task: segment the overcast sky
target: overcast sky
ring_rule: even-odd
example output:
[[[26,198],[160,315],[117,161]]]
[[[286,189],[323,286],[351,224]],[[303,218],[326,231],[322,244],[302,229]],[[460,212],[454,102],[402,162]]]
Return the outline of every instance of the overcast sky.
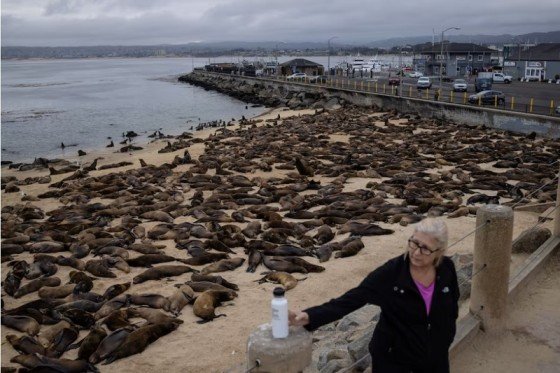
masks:
[[[122,0],[2,0],[2,45],[54,46],[182,44],[198,41],[300,41],[325,42],[330,36],[337,36],[336,43],[366,42],[395,37],[431,35],[434,28],[436,33],[451,26],[461,27],[461,31],[449,31],[458,34],[472,35],[481,34],[518,34],[559,30],[560,0],[541,0],[537,2],[525,0],[361,0],[320,0]]]

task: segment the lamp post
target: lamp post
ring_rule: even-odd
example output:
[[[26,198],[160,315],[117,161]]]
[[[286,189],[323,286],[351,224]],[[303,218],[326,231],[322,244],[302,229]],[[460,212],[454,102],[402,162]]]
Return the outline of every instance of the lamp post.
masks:
[[[449,27],[441,32],[440,60],[439,79],[439,86],[441,90],[442,88],[442,77],[443,59],[443,49],[444,33],[449,30],[460,30],[460,28],[458,27]]]
[[[332,39],[339,38],[336,36],[334,36],[328,39],[328,76],[332,75],[331,74],[330,67],[330,54],[331,48],[330,44]]]

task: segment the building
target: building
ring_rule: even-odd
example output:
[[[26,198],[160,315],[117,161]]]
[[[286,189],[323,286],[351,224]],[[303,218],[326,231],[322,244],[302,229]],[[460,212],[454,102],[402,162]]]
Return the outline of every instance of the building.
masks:
[[[429,43],[417,45],[414,48],[415,56],[420,56],[413,59],[413,64],[416,70],[424,73],[424,75],[433,76],[440,76],[440,66],[443,70],[442,75],[449,78],[454,78],[460,76],[473,75],[481,71],[490,70],[493,64],[496,60],[497,51],[480,45],[469,43],[453,43],[444,41],[442,54],[442,43]]]
[[[285,62],[279,65],[279,69],[276,70],[279,75],[290,75],[296,73],[304,73],[308,75],[324,75],[324,66],[309,60],[301,58],[298,58]]]
[[[560,43],[547,43],[533,46],[510,46],[504,47],[504,73],[511,75],[515,79],[522,78],[528,80],[540,81],[545,80],[557,80],[560,75]]]

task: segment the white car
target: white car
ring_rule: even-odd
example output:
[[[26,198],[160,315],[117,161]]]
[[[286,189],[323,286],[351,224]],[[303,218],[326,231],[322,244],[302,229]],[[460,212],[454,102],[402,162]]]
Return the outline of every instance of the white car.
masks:
[[[307,74],[303,73],[294,73],[294,74],[287,76],[286,80],[305,80],[303,79],[307,78]]]
[[[463,79],[455,79],[453,83],[453,91],[458,92],[467,92],[467,82]]]
[[[407,75],[411,78],[418,78],[423,77],[423,74],[421,72],[415,71],[410,73]]]

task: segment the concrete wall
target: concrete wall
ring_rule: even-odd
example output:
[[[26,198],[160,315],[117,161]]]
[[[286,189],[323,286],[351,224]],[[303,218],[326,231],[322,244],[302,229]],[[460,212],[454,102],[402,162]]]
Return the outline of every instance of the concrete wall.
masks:
[[[554,138],[560,138],[560,117],[554,117],[532,114],[507,111],[484,107],[454,104],[382,94],[369,93],[343,89],[275,80],[234,76],[240,81],[245,81],[250,84],[254,84],[258,81],[265,83],[266,87],[273,86],[277,88],[282,87],[289,90],[314,93],[319,92],[327,96],[340,98],[355,105],[368,107],[375,105],[386,110],[395,109],[402,113],[416,113],[425,117],[446,119],[458,123],[470,125],[484,125],[493,128],[527,134],[534,132],[542,136]]]

